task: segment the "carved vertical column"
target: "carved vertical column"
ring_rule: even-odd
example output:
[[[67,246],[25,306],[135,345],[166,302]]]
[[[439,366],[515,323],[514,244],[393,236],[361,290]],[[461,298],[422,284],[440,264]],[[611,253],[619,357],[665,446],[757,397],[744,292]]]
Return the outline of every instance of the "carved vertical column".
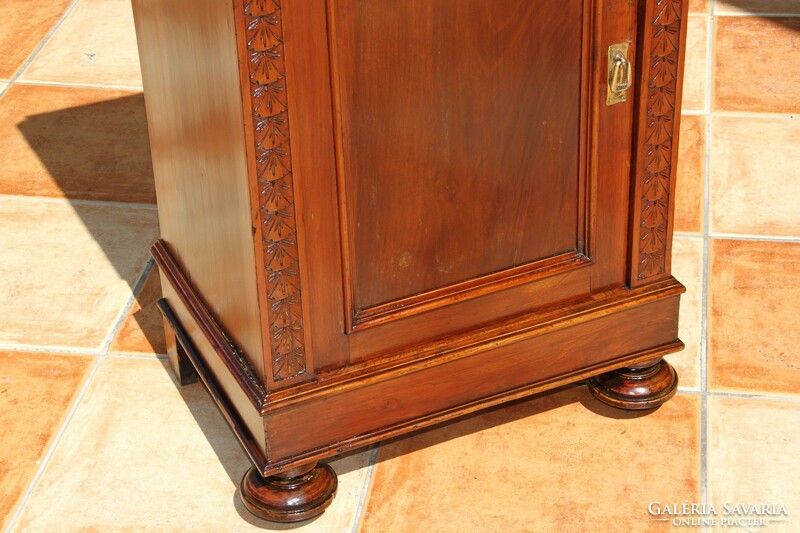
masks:
[[[688,0],[644,0],[638,52],[636,114],[634,118],[636,124],[632,184],[633,188],[629,274],[629,286],[634,287],[669,276],[674,204],[675,176],[676,169],[674,164],[680,120],[681,87],[676,82],[682,75]]]
[[[253,161],[257,188],[259,225],[255,236],[260,238],[263,271],[259,273],[264,291],[262,309],[269,324],[264,330],[264,345],[269,347],[269,355],[265,356],[268,382],[284,382],[313,373],[306,356],[297,237],[297,227],[293,185],[281,7],[279,0],[242,0],[235,2],[240,29],[244,34],[242,76],[243,92],[247,91],[244,101],[245,122],[248,137],[253,141],[247,156]]]

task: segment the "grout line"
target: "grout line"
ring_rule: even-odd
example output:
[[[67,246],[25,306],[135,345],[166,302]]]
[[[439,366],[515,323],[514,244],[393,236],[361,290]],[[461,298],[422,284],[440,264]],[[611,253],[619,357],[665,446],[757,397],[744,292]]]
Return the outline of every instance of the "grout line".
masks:
[[[717,13],[715,13],[717,16],[747,18],[800,18],[800,13],[755,13],[732,11],[724,11]]]
[[[794,396],[788,395],[784,396],[771,393],[720,391],[704,391],[696,389],[678,387],[678,393],[689,395],[704,396],[710,398],[727,398],[748,399],[770,401],[777,401],[793,403],[800,403],[800,396]]]
[[[800,243],[800,237],[785,236],[767,235],[738,234],[732,233],[720,233],[712,232],[709,234],[704,234],[688,232],[674,232],[673,235],[679,238],[698,239],[713,240],[739,240],[748,241],[771,242]]]
[[[80,0],[73,0],[73,1],[40,42],[38,46],[34,50],[12,76],[7,87],[0,92],[0,98],[8,89],[24,72],[30,65],[49,41],[58,29],[75,8],[79,1]]]
[[[354,518],[353,527],[350,533],[356,533],[359,531],[368,494],[370,489],[374,467],[377,461],[380,444],[376,443],[371,450],[365,478],[362,487],[362,491],[357,508],[356,514]]]
[[[700,471],[700,477],[701,489],[700,500],[703,505],[707,505],[709,500],[708,487],[708,430],[709,419],[708,410],[708,397],[707,393],[702,393],[700,400],[701,417],[700,428]],[[708,531],[707,527],[703,527],[703,531]]]
[[[748,399],[771,401],[777,401],[795,403],[800,403],[800,396],[783,396],[772,394],[765,394],[741,392],[711,391],[704,393],[709,397],[729,398]]]
[[[145,283],[147,277],[154,265],[154,261],[151,256],[147,262],[134,287],[131,295],[128,301],[119,314],[103,343],[100,351],[103,356],[107,355],[110,347],[114,339],[121,328],[130,310],[136,301]]]
[[[704,506],[708,501],[708,384],[708,329],[709,241],[711,198],[711,156],[712,130],[714,45],[716,0],[710,0],[708,18],[705,80],[705,98],[704,107],[707,112],[704,153],[705,162],[703,180],[704,197],[701,293],[700,354],[700,500]]]
[[[7,351],[32,353],[37,352],[71,356],[75,355],[84,356],[96,356],[100,353],[99,348],[69,346],[49,345],[20,344],[0,342],[0,350]]]
[[[103,355],[99,355],[94,363],[78,393],[77,393],[67,414],[44,455],[39,462],[39,466],[36,472],[23,495],[17,504],[16,510],[7,524],[5,532],[10,532],[22,515],[31,496],[55,452],[56,449],[70,422],[86,394],[91,383],[103,359]]]
[[[760,112],[728,111],[719,111],[691,109],[681,109],[681,116],[702,116],[711,115],[722,118],[738,118],[756,120],[779,119],[795,119],[800,117],[799,113],[782,113]]]
[[[132,291],[130,298],[119,315],[107,338],[101,346],[100,353],[96,355],[96,359],[83,384],[75,397],[65,418],[39,463],[39,467],[17,505],[16,510],[7,524],[6,532],[10,532],[21,517],[32,495],[50,462],[68,426],[86,395],[91,384],[101,364],[108,356],[108,349],[114,337],[119,330],[143,285],[147,275],[153,267],[154,261],[150,258]]]
[[[751,241],[774,242],[787,242],[791,243],[796,242],[800,242],[800,237],[772,236],[763,236],[747,234],[714,233],[710,233],[709,238],[724,240],[742,240]]]
[[[40,80],[27,80],[17,80],[14,82],[18,85],[54,87],[63,87],[96,89],[117,90],[122,90],[138,92],[143,92],[143,85],[124,85],[102,84],[97,84],[73,82],[67,82]]]
[[[759,112],[731,111],[713,111],[712,114],[717,117],[730,118],[766,119],[793,119],[798,117],[798,113],[781,113]]]
[[[699,240],[702,239],[706,239],[706,236],[702,234],[686,232],[673,232],[673,236],[679,238],[695,239]]]
[[[168,360],[168,356],[165,354],[145,353],[124,352],[110,352],[107,354],[107,358],[120,359],[154,360],[161,359]]]
[[[16,195],[0,194],[0,201],[14,201],[36,203],[67,204],[73,206],[87,206],[114,207],[138,209],[151,210],[157,210],[157,204],[153,203],[136,203],[96,200],[90,200],[70,199],[59,197]]]

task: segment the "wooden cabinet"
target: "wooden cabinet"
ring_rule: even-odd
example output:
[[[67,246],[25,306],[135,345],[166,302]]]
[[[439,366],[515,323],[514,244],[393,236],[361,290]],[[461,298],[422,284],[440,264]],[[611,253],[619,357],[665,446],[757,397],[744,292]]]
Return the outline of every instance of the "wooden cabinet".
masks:
[[[248,509],[270,520],[297,521],[321,513],[336,491],[335,473],[317,460],[499,403],[586,378],[597,398],[622,408],[643,409],[659,405],[674,394],[678,376],[660,357],[683,347],[677,336],[680,284],[670,274],[670,246],[687,0],[133,0],[156,180],[162,237],[152,249],[161,273],[171,362],[183,382],[199,374],[255,465],[241,485]]]

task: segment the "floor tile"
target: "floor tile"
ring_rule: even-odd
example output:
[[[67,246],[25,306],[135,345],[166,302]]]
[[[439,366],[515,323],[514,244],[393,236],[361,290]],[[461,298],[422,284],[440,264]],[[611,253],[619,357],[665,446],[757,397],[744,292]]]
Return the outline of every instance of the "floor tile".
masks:
[[[153,267],[136,297],[136,301],[130,310],[110,348],[110,352],[139,353],[157,355],[166,355],[166,344],[162,317],[156,305],[157,301],[161,298],[161,288],[159,278],[158,269]]]
[[[248,460],[205,390],[198,384],[179,389],[174,385],[166,363],[159,360],[111,358],[103,361],[39,483],[34,490],[18,523],[18,531],[175,531],[260,531],[264,529],[288,529],[268,524],[250,516],[239,501],[238,486],[241,477],[249,467]],[[331,462],[339,477],[339,489],[332,505],[320,518],[305,525],[301,531],[351,531],[366,474],[369,452],[363,452]]]
[[[0,78],[10,79],[32,53],[55,24],[59,20],[73,0],[41,0],[34,2],[27,0],[3,0],[0,4],[0,18],[3,22],[0,26]]]
[[[668,356],[667,360],[675,367],[679,377],[679,386],[696,389],[700,387],[700,367],[702,328],[702,310],[703,240],[698,238],[684,238],[676,237],[673,241],[672,273],[687,289],[685,294],[681,295],[679,323],[679,337],[686,345],[685,349],[681,352]]]
[[[746,14],[751,13],[756,14],[760,13],[769,14],[800,14],[800,4],[795,0],[716,0],[715,10],[715,14]]]
[[[0,194],[30,195],[76,199],[145,203],[156,203],[143,97],[141,93],[103,89],[25,85],[14,84],[0,101],[0,153],[4,153],[4,163],[0,168]]]
[[[800,113],[800,100],[797,96],[797,88],[800,84],[800,70],[797,66],[796,54],[800,44],[800,18],[774,17],[715,17],[714,44],[714,109],[718,111],[736,111],[782,113]]]
[[[709,29],[708,17],[690,15],[687,22],[686,53],[685,60],[682,102],[681,106],[683,110],[694,110],[701,111],[706,109],[707,73]]]
[[[130,0],[80,0],[32,63],[23,73],[19,79],[52,82],[141,87],[141,78],[131,4]]]
[[[710,0],[689,0],[689,14],[698,13],[709,13],[709,4]]]
[[[714,504],[720,516],[724,515],[724,506],[727,501],[731,509],[736,505],[773,505],[779,510],[781,505],[785,506],[789,516],[775,515],[762,515],[764,519],[787,519],[783,522],[769,522],[766,528],[762,526],[734,529],[738,531],[756,531],[764,529],[768,531],[800,532],[800,493],[797,489],[797,481],[800,476],[800,434],[797,430],[800,425],[800,403],[783,402],[750,398],[713,398],[709,398],[708,500]]]
[[[800,117],[786,117],[781,118],[714,117],[711,153],[711,232],[785,236],[800,237],[800,204],[795,200],[800,194],[800,181],[797,170],[800,166]]]
[[[61,424],[94,359],[87,356],[0,351],[0,453],[0,530],[4,529],[10,519],[17,504],[38,470],[40,461]]]
[[[797,281],[797,274],[800,269],[800,243],[721,240],[712,240],[710,253],[709,310],[708,334],[709,338],[709,389],[714,390],[731,390],[777,394],[800,394],[800,312],[800,285]]]
[[[5,198],[0,200],[0,294],[0,343],[8,345],[46,345],[98,349],[131,296],[131,290],[146,265],[149,245],[158,235],[157,213],[154,209],[72,204],[62,201],[44,201]]]
[[[676,187],[676,198],[674,231],[685,232],[702,233],[704,218],[705,188],[705,159],[706,117],[696,115],[683,115],[681,119]]]
[[[650,501],[696,501],[699,496],[699,441],[700,397],[680,394],[658,410],[642,417],[601,405],[581,386],[495,409],[382,445],[373,473],[371,490],[364,512],[361,531],[367,532],[564,531],[584,531],[589,523],[592,531],[656,531],[670,527],[647,514]]]

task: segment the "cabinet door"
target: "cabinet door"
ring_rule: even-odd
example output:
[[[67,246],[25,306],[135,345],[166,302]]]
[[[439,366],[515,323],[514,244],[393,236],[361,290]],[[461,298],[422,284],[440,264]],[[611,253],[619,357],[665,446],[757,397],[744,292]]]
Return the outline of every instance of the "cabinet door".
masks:
[[[607,48],[614,43],[628,43],[634,55],[636,2],[599,0],[316,0],[282,3],[294,191],[298,208],[299,258],[304,274],[302,300],[317,368],[368,359],[568,301],[590,297],[594,291],[625,283],[632,114],[632,101],[606,105]]]

